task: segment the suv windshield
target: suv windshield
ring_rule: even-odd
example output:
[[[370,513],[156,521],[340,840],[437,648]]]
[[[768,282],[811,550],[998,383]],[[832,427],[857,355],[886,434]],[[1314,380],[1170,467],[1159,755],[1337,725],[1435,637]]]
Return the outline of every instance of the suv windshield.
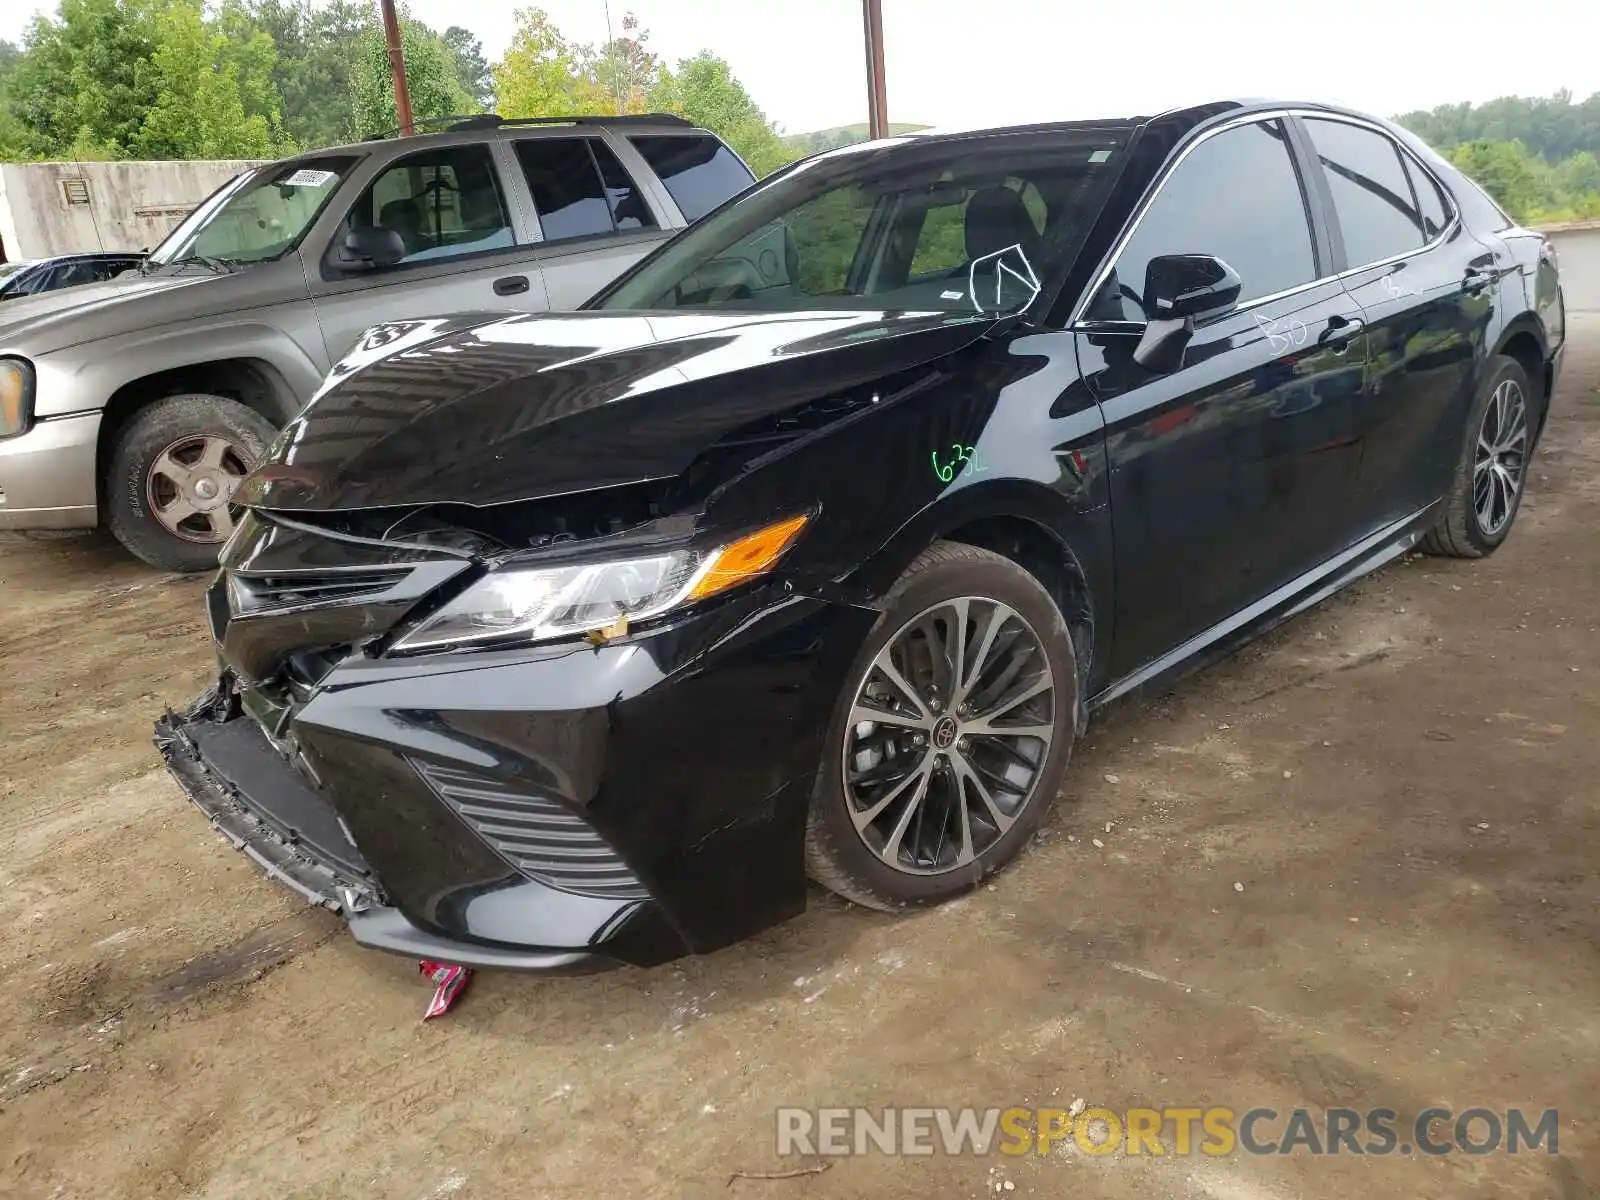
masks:
[[[357,160],[354,156],[340,155],[298,160],[266,166],[236,177],[205,200],[148,256],[148,262],[157,266],[189,261],[235,264],[260,262],[280,257],[296,245]]]
[[[654,254],[591,303],[601,309],[719,308],[764,311],[831,309],[1004,313],[1026,308],[1048,280],[1072,260],[1096,217],[1118,170],[1126,132],[1118,128],[1088,126],[1031,133],[940,140],[916,139],[828,153],[801,163],[712,214]]]

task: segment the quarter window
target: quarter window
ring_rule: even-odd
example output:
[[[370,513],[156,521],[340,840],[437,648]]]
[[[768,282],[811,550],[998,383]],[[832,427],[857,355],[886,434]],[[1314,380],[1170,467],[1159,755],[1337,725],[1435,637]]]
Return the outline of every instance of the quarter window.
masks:
[[[515,245],[508,214],[487,146],[479,144],[437,148],[402,157],[377,177],[355,204],[348,219],[350,225],[383,227],[398,233],[406,251],[402,264],[452,258],[490,250],[507,249]]]
[[[740,160],[716,138],[703,135],[661,135],[630,138],[635,147],[660,178],[687,221],[695,221],[750,185],[753,176]]]
[[[537,138],[516,142],[516,153],[531,190],[546,241],[606,234],[656,227],[655,220],[638,189],[607,144],[594,138]]]
[[[1305,197],[1281,121],[1273,120],[1228,129],[1201,142],[1177,164],[1143,214],[1086,315],[1094,319],[1147,321],[1141,300],[1149,260],[1167,254],[1194,253],[1215,255],[1231,266],[1241,279],[1241,303],[1313,282],[1319,276]]]
[[[1370,129],[1338,121],[1307,119],[1305,124],[1327,179],[1344,242],[1348,267],[1358,267],[1420,248],[1427,240],[1410,184],[1396,146],[1387,136]]]
[[[1440,235],[1449,222],[1449,211],[1437,182],[1411,158],[1402,156],[1419,203],[1419,209],[1426,237],[1430,241]]]

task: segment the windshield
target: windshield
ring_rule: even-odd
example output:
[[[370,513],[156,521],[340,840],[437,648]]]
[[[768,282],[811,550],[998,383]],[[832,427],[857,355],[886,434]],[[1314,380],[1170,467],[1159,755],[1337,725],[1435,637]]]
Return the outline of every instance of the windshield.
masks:
[[[833,309],[1003,313],[1026,308],[1047,281],[1072,260],[1101,208],[1119,166],[1125,134],[1121,129],[1085,126],[1032,134],[997,135],[956,140],[912,139],[820,155],[719,209],[653,255],[591,303],[603,309],[735,309],[761,311]]]
[[[240,175],[206,199],[147,257],[152,265],[208,260],[230,264],[253,263],[278,258],[296,246],[356,161],[356,157],[341,155],[274,164]]]

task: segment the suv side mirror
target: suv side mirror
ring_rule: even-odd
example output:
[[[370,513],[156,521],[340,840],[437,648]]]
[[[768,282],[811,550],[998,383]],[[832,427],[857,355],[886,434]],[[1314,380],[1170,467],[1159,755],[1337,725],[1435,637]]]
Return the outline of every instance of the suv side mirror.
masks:
[[[1158,255],[1148,263],[1142,305],[1149,322],[1133,357],[1138,364],[1159,374],[1176,370],[1197,320],[1222,315],[1236,306],[1241,292],[1241,280],[1237,273],[1218,257],[1201,254]]]
[[[345,234],[336,257],[336,265],[347,271],[367,271],[380,269],[394,265],[405,257],[406,249],[400,234],[383,226],[365,226],[350,229]]]

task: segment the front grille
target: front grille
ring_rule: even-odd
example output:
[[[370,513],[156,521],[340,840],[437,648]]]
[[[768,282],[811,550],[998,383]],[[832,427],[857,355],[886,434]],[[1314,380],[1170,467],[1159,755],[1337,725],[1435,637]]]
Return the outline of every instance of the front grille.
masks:
[[[516,869],[538,881],[569,893],[617,899],[646,899],[646,889],[613,849],[584,819],[566,805],[504,780],[481,776],[472,772],[412,759],[412,766],[449,808]]]
[[[338,569],[275,572],[277,573],[237,571],[229,573],[229,591],[236,614],[310,605],[323,605],[370,599],[388,591],[407,577],[411,568],[387,569]]]

